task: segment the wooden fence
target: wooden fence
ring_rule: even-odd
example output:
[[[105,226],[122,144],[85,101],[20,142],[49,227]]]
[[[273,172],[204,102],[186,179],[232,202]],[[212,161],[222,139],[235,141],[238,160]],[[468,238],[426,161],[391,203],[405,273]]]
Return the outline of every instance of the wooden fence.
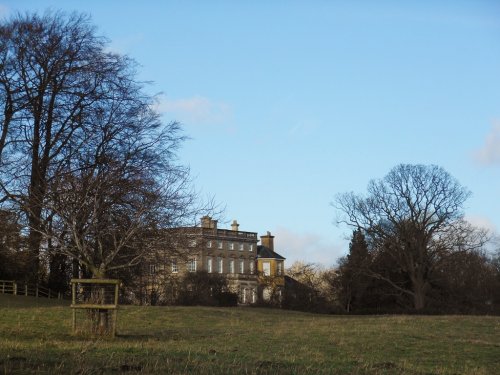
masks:
[[[31,296],[44,298],[63,299],[64,295],[59,292],[52,291],[50,288],[47,288],[37,284],[33,284],[18,282],[11,280],[0,280],[0,294],[7,294],[27,296]]]

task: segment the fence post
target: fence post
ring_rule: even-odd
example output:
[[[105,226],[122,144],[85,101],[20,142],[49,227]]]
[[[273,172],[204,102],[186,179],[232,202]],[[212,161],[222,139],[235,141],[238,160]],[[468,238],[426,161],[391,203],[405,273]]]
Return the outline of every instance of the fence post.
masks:
[[[26,282],[25,287],[25,296],[28,296],[28,285]]]
[[[77,333],[76,332],[76,307],[75,309],[76,301],[76,282],[73,282],[73,280],[71,281],[72,293],[72,326],[73,334]]]
[[[50,300],[51,291],[49,287],[48,292],[48,297]]]
[[[58,297],[57,297],[59,300],[63,298],[62,297],[61,292],[58,292]]]
[[[35,295],[38,299],[39,296],[39,293],[38,284],[36,284],[35,289]]]
[[[13,294],[16,295],[17,295],[17,283],[15,282],[13,282]]]
[[[2,294],[6,293],[5,292],[5,282],[2,282]]]

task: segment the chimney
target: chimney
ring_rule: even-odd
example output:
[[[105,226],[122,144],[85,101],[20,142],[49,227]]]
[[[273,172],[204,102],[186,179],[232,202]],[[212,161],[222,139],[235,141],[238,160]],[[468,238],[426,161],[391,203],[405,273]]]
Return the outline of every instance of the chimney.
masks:
[[[237,222],[237,220],[233,220],[233,221],[231,225],[231,230],[234,231],[238,231],[239,225]]]
[[[213,229],[217,229],[217,220],[211,220],[213,219],[209,216],[203,216],[201,219],[201,226],[202,228]]]
[[[266,247],[273,251],[274,251],[274,238],[268,230],[267,233],[267,234],[260,237],[261,239],[261,244]]]
[[[208,216],[203,216],[201,219],[201,227],[204,228],[211,228],[211,221],[212,221],[210,217]]]

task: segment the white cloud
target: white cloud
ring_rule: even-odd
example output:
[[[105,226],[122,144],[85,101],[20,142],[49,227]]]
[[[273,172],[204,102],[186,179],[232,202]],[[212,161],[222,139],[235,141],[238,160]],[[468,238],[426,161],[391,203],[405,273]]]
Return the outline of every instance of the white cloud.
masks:
[[[488,218],[484,216],[476,215],[466,215],[465,220],[466,220],[471,224],[476,227],[483,228],[487,230],[491,233],[493,234],[497,233],[497,229],[494,223]]]
[[[500,121],[495,121],[492,126],[491,130],[487,135],[485,141],[483,145],[480,149],[476,151],[475,155],[475,159],[480,163],[484,165],[500,165]]]
[[[169,114],[171,116],[176,120],[189,124],[202,125],[209,124],[214,125],[227,124],[231,117],[231,110],[229,104],[219,101],[214,101],[198,95],[190,98],[180,99],[172,99],[165,97],[160,98],[157,109],[161,113]]]
[[[278,227],[273,234],[275,237],[275,250],[286,258],[286,266],[289,267],[296,261],[302,261],[308,263],[315,263],[320,264],[326,267],[330,267],[336,263],[338,258],[346,254],[347,245],[341,242],[335,243],[316,233],[298,233],[283,227]]]

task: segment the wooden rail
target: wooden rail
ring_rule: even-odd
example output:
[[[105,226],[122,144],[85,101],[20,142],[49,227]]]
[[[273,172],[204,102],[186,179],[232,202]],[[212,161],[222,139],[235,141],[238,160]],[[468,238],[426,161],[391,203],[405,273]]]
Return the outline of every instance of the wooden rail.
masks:
[[[0,280],[0,294],[7,294],[27,296],[31,296],[44,298],[63,299],[62,293],[53,291],[49,288],[36,284],[32,284],[20,282],[17,282],[13,280]]]

